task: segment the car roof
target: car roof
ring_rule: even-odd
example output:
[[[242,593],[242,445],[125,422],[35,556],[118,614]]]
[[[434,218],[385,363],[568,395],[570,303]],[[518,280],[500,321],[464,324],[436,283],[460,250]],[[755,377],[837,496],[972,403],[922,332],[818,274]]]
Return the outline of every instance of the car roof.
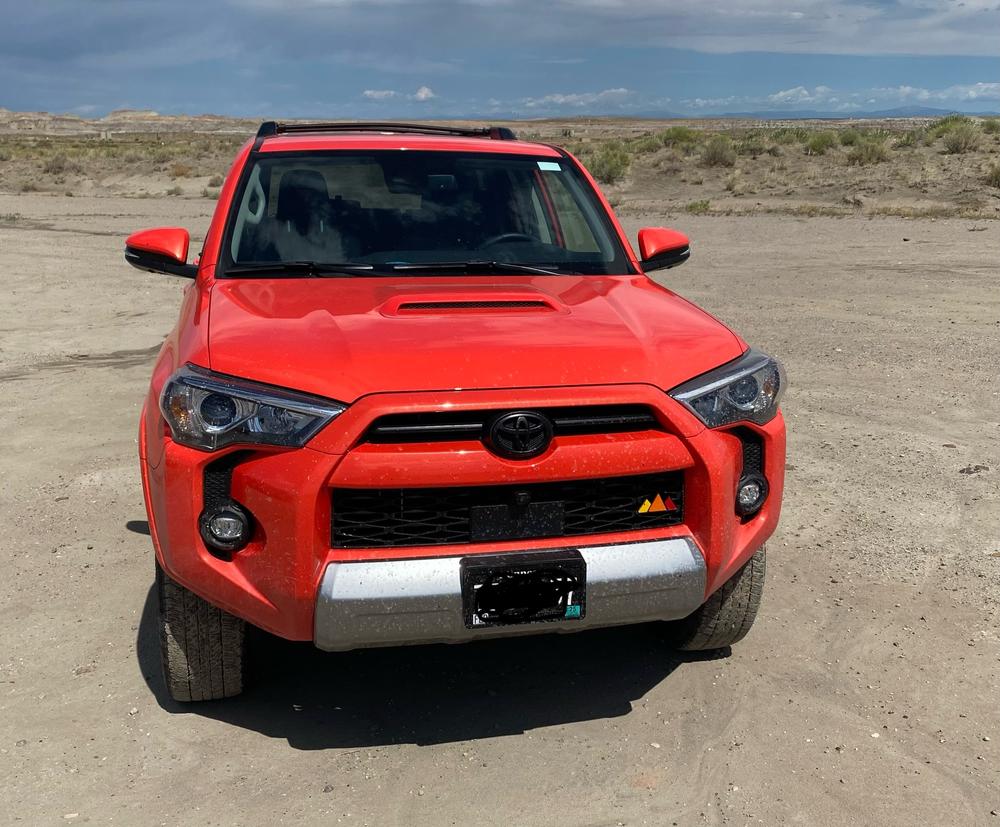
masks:
[[[260,153],[279,152],[336,150],[414,150],[493,153],[553,157],[561,157],[561,153],[551,146],[526,141],[494,139],[486,136],[434,135],[413,133],[364,131],[352,132],[345,130],[330,134],[303,132],[270,136],[263,140],[258,149]]]

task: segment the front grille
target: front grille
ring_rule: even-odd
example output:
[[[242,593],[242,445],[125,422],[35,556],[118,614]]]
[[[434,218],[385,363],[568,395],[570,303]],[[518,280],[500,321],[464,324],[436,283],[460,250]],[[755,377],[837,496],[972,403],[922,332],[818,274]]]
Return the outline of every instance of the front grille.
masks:
[[[434,412],[386,415],[375,420],[366,432],[365,441],[376,443],[425,442],[486,439],[489,424],[508,410],[479,410],[463,412]],[[599,405],[589,406],[532,409],[552,420],[554,436],[610,433],[656,429],[660,427],[651,409],[643,405]]]
[[[378,548],[408,546],[461,544],[485,540],[526,539],[556,536],[565,537],[666,527],[683,522],[683,472],[667,472],[649,475],[518,485],[477,486],[444,488],[368,489],[337,488],[333,490],[332,545],[339,548]],[[545,511],[545,519],[520,519],[534,505]],[[483,527],[484,521],[495,520],[494,525]]]

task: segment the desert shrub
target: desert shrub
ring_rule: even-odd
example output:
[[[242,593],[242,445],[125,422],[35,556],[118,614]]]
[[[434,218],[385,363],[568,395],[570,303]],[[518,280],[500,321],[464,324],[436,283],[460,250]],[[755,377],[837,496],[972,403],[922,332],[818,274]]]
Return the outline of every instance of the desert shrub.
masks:
[[[982,131],[986,134],[994,135],[995,134],[1000,134],[1000,119],[996,118],[988,118],[983,120],[981,125]]]
[[[931,123],[927,130],[936,137],[938,137],[958,127],[973,124],[971,117],[955,113],[941,118]]]
[[[620,180],[627,172],[631,159],[629,154],[622,142],[616,140],[604,143],[586,163],[592,175],[601,183],[612,184]]]
[[[770,137],[777,143],[782,144],[803,143],[809,139],[810,131],[804,127],[791,127],[787,126],[777,128],[771,131]]]
[[[20,191],[23,193],[28,193],[40,191],[38,187],[33,181],[29,181],[21,184]]]
[[[861,132],[854,128],[849,128],[842,131],[839,136],[841,145],[850,147],[857,146],[862,140]]]
[[[738,197],[746,193],[747,189],[747,183],[743,180],[741,171],[738,169],[728,175],[725,182],[725,190]]]
[[[183,190],[178,184],[164,191],[167,196],[179,196],[183,194]]]
[[[170,169],[170,176],[173,178],[181,178],[190,177],[193,172],[193,168],[188,164],[181,162],[175,162]]]
[[[674,126],[665,130],[659,134],[659,140],[665,146],[691,145],[698,142],[699,137],[697,132],[689,127],[681,126]]]
[[[42,169],[44,173],[57,175],[67,173],[73,173],[78,172],[82,169],[79,164],[67,158],[65,154],[59,153],[47,159],[44,163]]]
[[[219,191],[211,189],[206,187],[201,190],[201,195],[203,198],[207,198],[215,200],[219,198]]]
[[[828,131],[823,131],[811,135],[805,145],[805,151],[807,155],[824,155],[826,151],[836,146],[837,142],[837,137],[835,133]]]
[[[10,152],[4,149],[0,149],[0,162],[5,162],[11,160],[12,156]]]
[[[657,151],[662,145],[659,139],[655,135],[647,134],[631,139],[628,143],[628,148],[634,152],[640,154],[648,154]]]
[[[690,214],[697,215],[702,215],[708,213],[711,208],[710,201],[706,199],[689,202],[685,207],[685,211]]]
[[[993,163],[987,170],[984,179],[985,183],[989,186],[997,188],[1000,188],[1000,163]]]
[[[711,167],[719,166],[730,167],[735,164],[736,154],[729,138],[723,135],[715,135],[706,142],[701,154],[701,161],[703,165]]]
[[[868,140],[863,141],[852,147],[847,154],[847,160],[849,165],[871,165],[888,161],[890,153],[885,144],[879,141]]]
[[[741,156],[748,156],[752,158],[756,158],[768,151],[768,146],[760,135],[754,134],[748,134],[734,141],[733,146],[735,152]]]
[[[943,139],[946,154],[963,154],[977,149],[979,145],[981,134],[980,130],[972,123],[961,123],[945,132]]]
[[[222,175],[215,174],[211,177],[208,182],[208,186],[217,188],[222,186],[224,179]]]
[[[922,128],[916,128],[907,131],[897,137],[893,145],[897,148],[913,148],[920,145],[926,141],[926,130]]]
[[[894,136],[893,131],[885,128],[877,127],[862,130],[862,135],[865,140],[883,142],[887,141]]]

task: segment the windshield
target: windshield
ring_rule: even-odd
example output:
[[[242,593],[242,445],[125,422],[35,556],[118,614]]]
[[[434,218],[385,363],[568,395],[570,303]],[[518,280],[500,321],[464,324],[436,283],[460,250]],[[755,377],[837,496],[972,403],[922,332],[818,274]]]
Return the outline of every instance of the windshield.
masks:
[[[422,264],[453,264],[441,274],[495,270],[517,264],[570,274],[625,274],[634,272],[606,213],[589,184],[569,160],[506,154],[381,150],[262,154],[253,161],[232,208],[223,256],[225,267],[243,275],[254,265],[293,263],[360,265],[357,275],[377,275],[383,272],[420,274]]]

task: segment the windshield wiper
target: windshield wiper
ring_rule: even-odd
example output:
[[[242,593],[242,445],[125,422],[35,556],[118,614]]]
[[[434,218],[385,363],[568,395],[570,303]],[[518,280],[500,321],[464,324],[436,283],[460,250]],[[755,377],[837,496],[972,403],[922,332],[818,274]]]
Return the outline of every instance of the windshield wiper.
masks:
[[[392,270],[400,272],[419,272],[449,270],[460,270],[464,273],[475,270],[504,271],[529,274],[558,275],[564,274],[553,270],[523,264],[491,260],[471,260],[469,261],[453,261],[430,263],[396,264],[391,265]]]
[[[295,260],[297,261],[265,262],[253,262],[230,267],[225,270],[224,276],[263,277],[275,276],[280,277],[345,277],[367,275],[374,271],[374,264],[331,263]]]

